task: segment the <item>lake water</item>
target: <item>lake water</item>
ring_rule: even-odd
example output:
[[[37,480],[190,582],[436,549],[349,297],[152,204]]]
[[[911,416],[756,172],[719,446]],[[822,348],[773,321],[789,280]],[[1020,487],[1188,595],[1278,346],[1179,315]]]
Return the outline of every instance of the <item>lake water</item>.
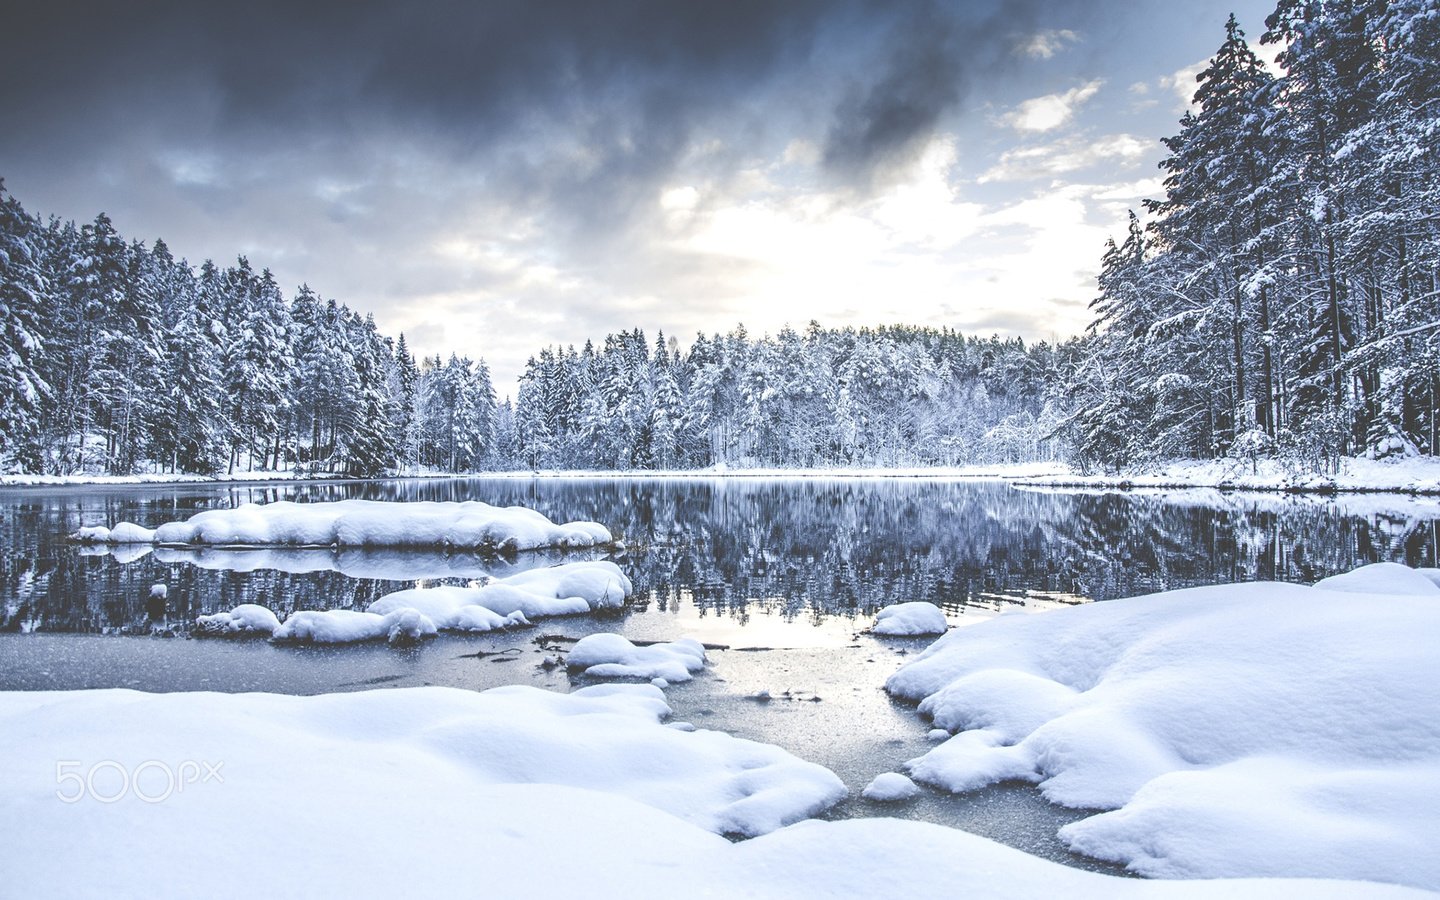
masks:
[[[678,719],[773,743],[836,770],[856,794],[871,778],[927,751],[926,725],[910,707],[890,701],[881,688],[885,677],[929,639],[880,639],[863,631],[878,607],[905,600],[935,601],[960,626],[1010,610],[1030,611],[1194,585],[1265,579],[1308,582],[1376,560],[1435,566],[1440,501],[1396,496],[1350,496],[1323,499],[1200,491],[1160,493],[1066,493],[1033,491],[994,481],[908,479],[560,479],[479,478],[399,481],[0,489],[0,689],[258,690],[301,693],[439,684],[478,689],[515,682],[566,691],[574,685],[564,671],[539,664],[583,634],[614,630],[635,639],[660,640],[688,635],[717,646],[703,675],[666,691]],[[384,593],[418,584],[452,583],[601,554],[523,554],[508,562],[461,554],[305,550],[201,551],[81,548],[63,539],[78,527],[127,520],[151,527],[206,509],[280,500],[321,501],[352,497],[393,500],[478,500],[534,508],[558,521],[588,519],[605,523],[626,545],[609,556],[631,577],[637,591],[622,614],[545,620],[532,630],[505,634],[441,637],[418,646],[278,647],[263,641],[187,640],[194,616],[257,601],[284,615],[296,609],[361,608]],[[833,815],[900,815],[953,824],[1066,863],[1104,868],[1066,852],[1053,835],[1058,825],[1085,814],[1051,807],[1030,787],[1004,786],[957,797],[930,792],[898,808],[851,799]],[[146,608],[149,586],[161,581],[170,589],[165,609]]]

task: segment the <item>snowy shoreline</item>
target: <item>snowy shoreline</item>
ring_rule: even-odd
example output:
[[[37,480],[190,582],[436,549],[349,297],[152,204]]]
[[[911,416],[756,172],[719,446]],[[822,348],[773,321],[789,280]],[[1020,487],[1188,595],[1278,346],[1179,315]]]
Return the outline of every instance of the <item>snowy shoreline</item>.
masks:
[[[0,487],[126,486],[255,484],[269,482],[356,482],[490,479],[623,480],[826,479],[1002,480],[1026,487],[1098,489],[1102,490],[1215,488],[1221,490],[1318,495],[1342,493],[1383,493],[1440,496],[1440,457],[1417,457],[1391,460],[1343,459],[1338,473],[1328,475],[1292,471],[1273,460],[1260,460],[1253,466],[1246,460],[1177,460],[1111,474],[1078,474],[1066,463],[1033,463],[946,467],[735,468],[718,467],[690,470],[531,470],[466,473],[410,472],[367,479],[341,475],[313,475],[282,471],[239,473],[223,476],[150,473],[130,476],[60,475],[0,474]]]

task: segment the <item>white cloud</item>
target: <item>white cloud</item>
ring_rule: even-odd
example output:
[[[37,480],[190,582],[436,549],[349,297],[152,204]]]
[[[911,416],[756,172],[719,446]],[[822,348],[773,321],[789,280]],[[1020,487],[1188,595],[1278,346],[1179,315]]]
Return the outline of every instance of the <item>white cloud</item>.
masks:
[[[1193,97],[1198,87],[1196,80],[1196,76],[1207,68],[1210,62],[1209,58],[1206,58],[1179,69],[1170,75],[1161,77],[1158,82],[1160,87],[1172,91],[1179,100],[1178,111],[1192,108]]]
[[[668,189],[662,192],[659,201],[662,209],[672,212],[686,212],[693,211],[699,203],[700,197],[699,192],[693,185],[685,185]]]
[[[1021,132],[1041,132],[1053,130],[1069,122],[1077,109],[1096,94],[1105,81],[1098,79],[1064,92],[1052,94],[1030,99],[1023,102],[1013,111],[1002,118],[1003,123]]]
[[[1015,50],[1019,54],[1038,59],[1048,59],[1052,57],[1066,46],[1078,42],[1079,38],[1076,32],[1066,29],[1043,30],[1018,41]]]
[[[1003,153],[997,163],[979,177],[980,183],[1041,179],[1086,169],[1103,163],[1128,167],[1136,165],[1155,151],[1155,143],[1122,133],[1109,135],[1094,139],[1080,136],[1066,138],[1045,144],[1017,148]]]

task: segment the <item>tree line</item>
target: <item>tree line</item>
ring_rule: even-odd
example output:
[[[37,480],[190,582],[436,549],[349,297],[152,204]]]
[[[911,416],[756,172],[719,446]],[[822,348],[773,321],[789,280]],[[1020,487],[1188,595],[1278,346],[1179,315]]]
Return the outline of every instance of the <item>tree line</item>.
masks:
[[[756,339],[743,329],[695,337],[689,347],[636,329],[582,347],[545,347],[527,362],[516,396],[499,401],[483,359],[413,357],[404,339],[381,335],[373,320],[303,286],[288,301],[268,270],[175,260],[164,243],[126,242],[103,213],[83,226],[31,216],[0,184],[0,469],[27,472],[229,472],[244,468],[373,475],[391,471],[533,468],[682,469],[712,466],[927,466],[1062,459],[1115,470],[1175,457],[1276,457],[1313,470],[1333,469],[1343,455],[1432,455],[1440,441],[1440,0],[1280,0],[1259,42],[1276,55],[1279,75],[1266,68],[1232,16],[1176,134],[1165,139],[1165,197],[1144,204],[1148,223],[1132,211],[1126,236],[1104,248],[1091,328],[1073,340],[1035,343],[917,327],[782,330]]]
[[[1193,107],[1165,143],[1165,198],[1147,202],[1148,225],[1132,212],[1127,236],[1106,248],[1085,362],[1073,378],[1071,432],[1076,459],[1117,468],[1169,457],[1281,455],[1320,470],[1334,467],[1341,456],[1434,453],[1440,438],[1436,396],[1440,385],[1440,215],[1440,5],[1434,0],[1281,0],[1259,41],[1277,55],[1278,77],[1264,65],[1231,15],[1221,47],[1198,77]]]
[[[0,463],[6,471],[50,474],[168,472],[209,474],[277,470],[369,476],[392,471],[475,471],[518,468],[683,469],[721,464],[746,466],[923,465],[1059,458],[1059,373],[1072,365],[1077,346],[970,337],[948,330],[909,328],[785,331],[756,339],[740,327],[726,335],[698,335],[687,352],[660,334],[652,344],[640,329],[606,336],[600,348],[546,347],[528,362],[515,398],[499,401],[483,358],[414,358],[404,338],[382,335],[373,320],[303,285],[287,300],[268,268],[257,271],[244,256],[223,269],[207,259],[198,269],[173,257],[164,241],[125,241],[104,213],[83,225],[33,217],[0,183],[0,311],[6,344],[0,358]]]

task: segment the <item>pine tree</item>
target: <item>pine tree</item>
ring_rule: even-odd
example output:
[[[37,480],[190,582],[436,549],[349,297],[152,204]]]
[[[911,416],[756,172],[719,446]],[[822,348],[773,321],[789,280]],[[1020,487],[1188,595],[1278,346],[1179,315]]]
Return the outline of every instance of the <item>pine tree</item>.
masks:
[[[41,471],[42,462],[38,443],[42,402],[51,396],[52,390],[39,371],[39,358],[44,349],[43,295],[45,288],[38,242],[43,239],[38,224],[13,196],[7,195],[0,178],[0,468]]]

